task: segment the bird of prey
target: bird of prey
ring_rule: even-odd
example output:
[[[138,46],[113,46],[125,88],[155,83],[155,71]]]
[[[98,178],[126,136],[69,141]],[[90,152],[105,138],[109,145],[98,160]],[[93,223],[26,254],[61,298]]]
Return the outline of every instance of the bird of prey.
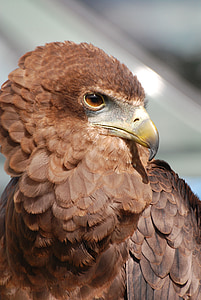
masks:
[[[58,42],[47,44],[25,54],[19,61],[19,68],[10,73],[6,82],[2,85],[0,97],[0,137],[1,151],[6,158],[5,169],[12,179],[3,192],[0,203],[0,299],[100,299],[150,300],[155,299],[201,299],[201,246],[200,203],[189,187],[171,168],[166,162],[154,159],[159,142],[157,129],[146,111],[144,103],[145,93],[140,83],[125,65],[98,48],[86,43],[76,44],[72,42]]]

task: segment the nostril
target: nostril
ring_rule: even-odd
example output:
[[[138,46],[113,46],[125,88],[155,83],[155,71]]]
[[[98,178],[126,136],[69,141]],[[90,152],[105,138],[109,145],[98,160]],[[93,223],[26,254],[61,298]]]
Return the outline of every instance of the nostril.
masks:
[[[139,118],[135,118],[137,119],[134,119],[134,122],[139,121]]]

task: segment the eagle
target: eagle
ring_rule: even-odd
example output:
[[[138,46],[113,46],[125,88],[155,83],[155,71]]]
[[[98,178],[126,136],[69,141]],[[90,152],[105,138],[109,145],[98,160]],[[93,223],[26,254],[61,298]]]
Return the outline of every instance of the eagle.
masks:
[[[19,58],[19,67],[10,73],[6,82],[2,85],[0,95],[0,137],[1,151],[6,158],[5,170],[12,178],[3,192],[0,202],[0,299],[72,299],[89,299],[104,300],[201,299],[201,248],[200,201],[183,179],[178,176],[165,161],[154,159],[159,143],[158,131],[146,111],[144,90],[137,78],[125,65],[95,46],[85,43],[78,44],[68,41],[45,44]]]

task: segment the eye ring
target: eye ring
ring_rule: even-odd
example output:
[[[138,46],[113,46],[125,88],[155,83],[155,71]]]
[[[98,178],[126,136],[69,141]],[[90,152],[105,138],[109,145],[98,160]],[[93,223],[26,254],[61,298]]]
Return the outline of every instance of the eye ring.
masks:
[[[92,93],[90,94],[86,94],[84,97],[83,102],[86,108],[93,110],[99,110],[105,106],[105,102],[104,97],[100,94]]]

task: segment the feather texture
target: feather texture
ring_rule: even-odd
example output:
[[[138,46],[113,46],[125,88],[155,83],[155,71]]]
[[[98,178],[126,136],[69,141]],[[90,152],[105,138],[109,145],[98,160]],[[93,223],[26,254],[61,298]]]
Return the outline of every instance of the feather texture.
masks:
[[[199,281],[197,272],[197,268],[193,267],[195,262],[199,260],[197,249],[201,247],[196,241],[199,233],[199,229],[195,224],[195,215],[193,215],[190,206],[196,201],[199,208],[200,205],[199,201],[192,193],[189,187],[170,170],[166,165],[159,161],[157,161],[148,166],[148,172],[154,197],[150,206],[144,211],[139,220],[137,230],[131,239],[130,246],[131,255],[127,262],[127,267],[129,270],[129,289],[133,290],[136,286],[136,291],[134,298],[129,296],[128,299],[140,299],[142,293],[146,290],[148,284],[155,292],[149,294],[149,298],[143,299],[161,299],[156,295],[155,290],[160,291],[166,291],[166,299],[186,299],[186,295],[192,299],[199,299],[200,295]],[[140,287],[138,282],[135,283],[136,274],[134,270],[139,267],[143,280]],[[168,179],[161,184],[162,179],[168,176]],[[148,218],[151,222],[146,222]],[[145,223],[146,226],[140,225]],[[182,189],[178,188],[182,185]],[[190,196],[188,199],[186,195]]]
[[[102,94],[104,99],[117,100],[122,113],[121,103],[138,108],[143,106],[144,91],[137,79],[125,66],[96,47],[84,43],[79,45],[69,42],[48,44],[24,55],[19,61],[19,68],[9,74],[9,80],[2,85],[0,96],[0,137],[1,151],[6,156],[5,171],[13,177],[2,195],[0,202],[0,299],[7,299],[183,299],[197,299],[201,298],[200,202],[183,180],[178,177],[165,162],[157,161],[148,162],[148,150],[132,141],[114,135],[107,129],[90,123],[83,102],[84,94]],[[117,118],[115,112],[112,117]]]

